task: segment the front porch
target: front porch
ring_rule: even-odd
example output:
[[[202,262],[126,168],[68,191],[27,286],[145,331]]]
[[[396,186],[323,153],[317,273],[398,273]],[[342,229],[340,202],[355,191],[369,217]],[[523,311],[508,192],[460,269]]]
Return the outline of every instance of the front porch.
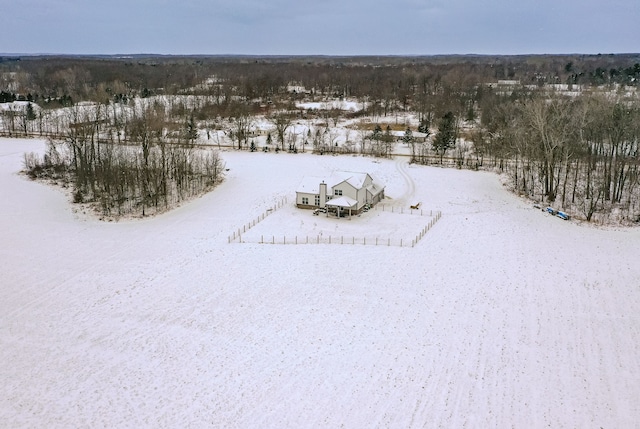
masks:
[[[327,212],[327,216],[329,216],[329,213],[335,213],[336,217],[350,217],[360,212],[357,208],[358,202],[350,197],[344,196],[340,196],[342,197],[334,198],[326,202]]]

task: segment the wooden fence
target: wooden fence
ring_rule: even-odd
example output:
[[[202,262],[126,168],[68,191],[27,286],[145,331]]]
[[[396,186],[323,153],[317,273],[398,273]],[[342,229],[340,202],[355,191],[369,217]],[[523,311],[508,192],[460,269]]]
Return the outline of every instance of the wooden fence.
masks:
[[[287,197],[283,197],[271,207],[266,210],[259,216],[250,222],[235,230],[232,234],[228,236],[228,243],[234,242],[237,238],[241,243],[242,242],[241,238],[244,233],[254,227],[268,216],[273,213],[277,210],[285,205],[288,201]]]
[[[443,217],[440,211],[413,209],[406,210],[402,207],[379,204],[374,206],[374,210],[378,210],[401,214],[411,214],[419,216],[427,216],[431,218],[428,223],[424,225],[416,235],[410,238],[366,236],[344,235],[328,235],[324,234],[308,235],[261,235],[259,239],[255,238],[247,239],[245,234],[268,216],[287,203],[287,198],[285,197],[258,217],[234,231],[228,238],[228,242],[288,245],[315,244],[342,245],[364,245],[406,247],[415,247],[433,226]]]

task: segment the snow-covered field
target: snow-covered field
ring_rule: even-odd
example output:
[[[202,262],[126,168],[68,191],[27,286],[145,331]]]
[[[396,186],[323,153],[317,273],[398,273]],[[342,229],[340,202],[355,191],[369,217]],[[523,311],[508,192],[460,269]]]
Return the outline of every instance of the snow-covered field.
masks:
[[[74,212],[63,192],[19,176],[23,152],[43,150],[39,140],[0,140],[0,427],[214,427],[227,428],[502,427],[632,428],[640,422],[640,230],[601,230],[548,216],[509,193],[491,173],[409,166],[405,159],[378,161],[371,158],[223,152],[229,171],[225,182],[210,194],[156,218],[107,224]],[[323,175],[333,169],[370,172],[387,185],[388,204],[403,208],[420,201],[424,209],[442,210],[442,217],[415,247],[323,244],[287,245],[228,242],[228,235],[287,195],[293,205],[295,189],[304,175]],[[285,207],[259,224],[261,234],[291,230],[320,220],[309,211],[296,213]],[[347,223],[379,231],[393,222],[364,216],[350,220],[332,220],[339,229]]]
[[[325,110],[336,109],[350,111],[356,111],[360,110],[365,107],[366,107],[366,103],[359,102],[355,100],[332,100],[334,101],[322,102],[302,102],[296,103],[296,107],[304,109],[317,110]]]

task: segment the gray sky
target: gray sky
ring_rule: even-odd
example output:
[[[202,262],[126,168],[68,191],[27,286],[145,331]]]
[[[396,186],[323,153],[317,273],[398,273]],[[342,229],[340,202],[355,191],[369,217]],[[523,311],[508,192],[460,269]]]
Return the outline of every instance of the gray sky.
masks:
[[[632,0],[361,0],[0,0],[0,10],[3,17],[0,33],[0,53],[132,54],[137,53],[178,54],[364,55],[373,54],[384,55],[570,53],[640,53],[640,0]]]

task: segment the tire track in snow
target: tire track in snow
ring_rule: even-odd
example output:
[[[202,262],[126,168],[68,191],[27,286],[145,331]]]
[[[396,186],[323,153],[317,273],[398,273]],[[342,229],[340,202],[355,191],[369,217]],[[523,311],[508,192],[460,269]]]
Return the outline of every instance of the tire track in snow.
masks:
[[[395,162],[396,169],[404,179],[406,186],[406,190],[396,201],[406,202],[414,197],[415,191],[415,183],[407,171],[407,162],[402,159],[398,157]]]

